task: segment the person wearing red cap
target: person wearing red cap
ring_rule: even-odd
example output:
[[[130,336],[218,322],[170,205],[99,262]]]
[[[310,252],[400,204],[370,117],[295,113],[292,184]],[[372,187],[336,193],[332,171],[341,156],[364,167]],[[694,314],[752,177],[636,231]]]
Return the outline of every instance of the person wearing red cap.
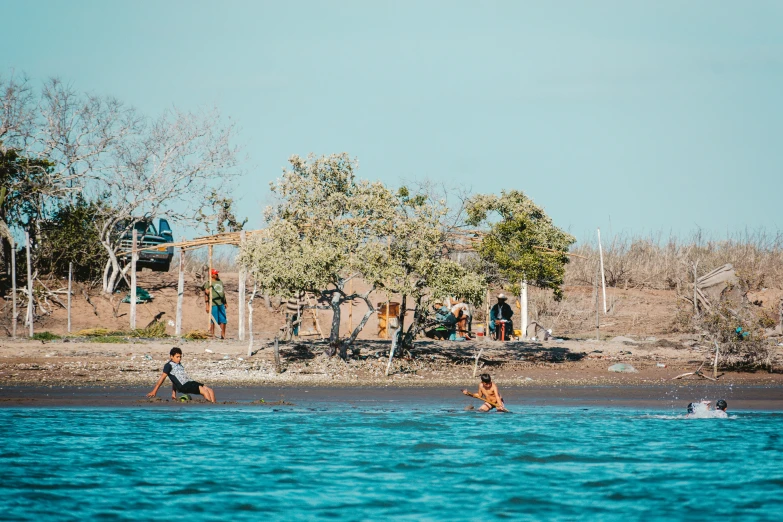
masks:
[[[226,303],[224,286],[222,281],[220,280],[218,271],[212,268],[211,273],[211,280],[203,285],[203,289],[205,294],[205,301],[206,311],[210,313],[210,300],[212,305],[211,310],[212,318],[209,329],[210,335],[214,336],[214,332],[215,324],[220,325],[221,333],[221,339],[225,339],[226,335]]]

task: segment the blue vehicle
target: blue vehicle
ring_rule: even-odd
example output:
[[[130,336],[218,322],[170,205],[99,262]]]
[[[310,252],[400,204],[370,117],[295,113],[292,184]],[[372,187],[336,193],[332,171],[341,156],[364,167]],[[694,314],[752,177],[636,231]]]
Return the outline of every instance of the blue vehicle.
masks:
[[[140,220],[134,225],[137,232],[139,255],[137,262],[137,270],[144,268],[149,268],[155,271],[168,271],[174,254],[173,247],[167,247],[166,243],[174,243],[173,233],[167,219],[160,218],[156,229],[153,220]],[[132,248],[132,230],[130,230],[121,237],[120,246],[124,258],[129,261]]]

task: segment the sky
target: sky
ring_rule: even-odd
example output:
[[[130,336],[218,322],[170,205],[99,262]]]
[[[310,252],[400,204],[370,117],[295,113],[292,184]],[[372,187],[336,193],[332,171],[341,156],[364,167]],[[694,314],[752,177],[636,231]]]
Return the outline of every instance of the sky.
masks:
[[[260,228],[270,182],[279,176],[290,155],[348,153],[359,160],[358,176],[395,186],[422,180],[482,193],[520,189],[545,209],[557,225],[588,242],[600,226],[603,234],[685,236],[697,229],[717,237],[763,228],[776,234],[783,222],[779,209],[783,188],[783,2],[757,0],[741,3],[688,0],[644,2],[614,1],[316,1],[86,1],[0,0],[4,21],[0,37],[0,73],[24,72],[37,82],[56,75],[80,90],[115,96],[153,117],[172,105],[185,110],[216,107],[240,127],[237,143],[243,147],[243,175],[235,184],[238,214],[249,218],[248,228]]]

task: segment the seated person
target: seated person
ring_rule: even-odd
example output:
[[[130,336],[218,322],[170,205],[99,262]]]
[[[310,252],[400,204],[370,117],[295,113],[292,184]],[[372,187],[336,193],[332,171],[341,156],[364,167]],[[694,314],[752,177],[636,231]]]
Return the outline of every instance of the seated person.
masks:
[[[490,330],[494,335],[497,340],[505,341],[510,340],[513,329],[513,323],[511,319],[514,313],[510,306],[506,303],[507,297],[501,292],[497,297],[497,303],[491,308],[489,326]],[[498,323],[504,321],[503,327]]]

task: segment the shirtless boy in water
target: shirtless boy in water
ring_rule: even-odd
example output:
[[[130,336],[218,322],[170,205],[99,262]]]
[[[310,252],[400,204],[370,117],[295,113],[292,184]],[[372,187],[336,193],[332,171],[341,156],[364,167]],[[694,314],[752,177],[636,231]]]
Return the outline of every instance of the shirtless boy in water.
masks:
[[[481,380],[481,384],[479,385],[477,395],[482,398],[484,398],[498,405],[505,410],[505,405],[496,384],[493,383],[489,374],[485,373],[480,375]],[[487,402],[486,401],[479,409],[479,411],[486,412],[496,407]],[[465,388],[461,391],[466,395],[471,395]]]

